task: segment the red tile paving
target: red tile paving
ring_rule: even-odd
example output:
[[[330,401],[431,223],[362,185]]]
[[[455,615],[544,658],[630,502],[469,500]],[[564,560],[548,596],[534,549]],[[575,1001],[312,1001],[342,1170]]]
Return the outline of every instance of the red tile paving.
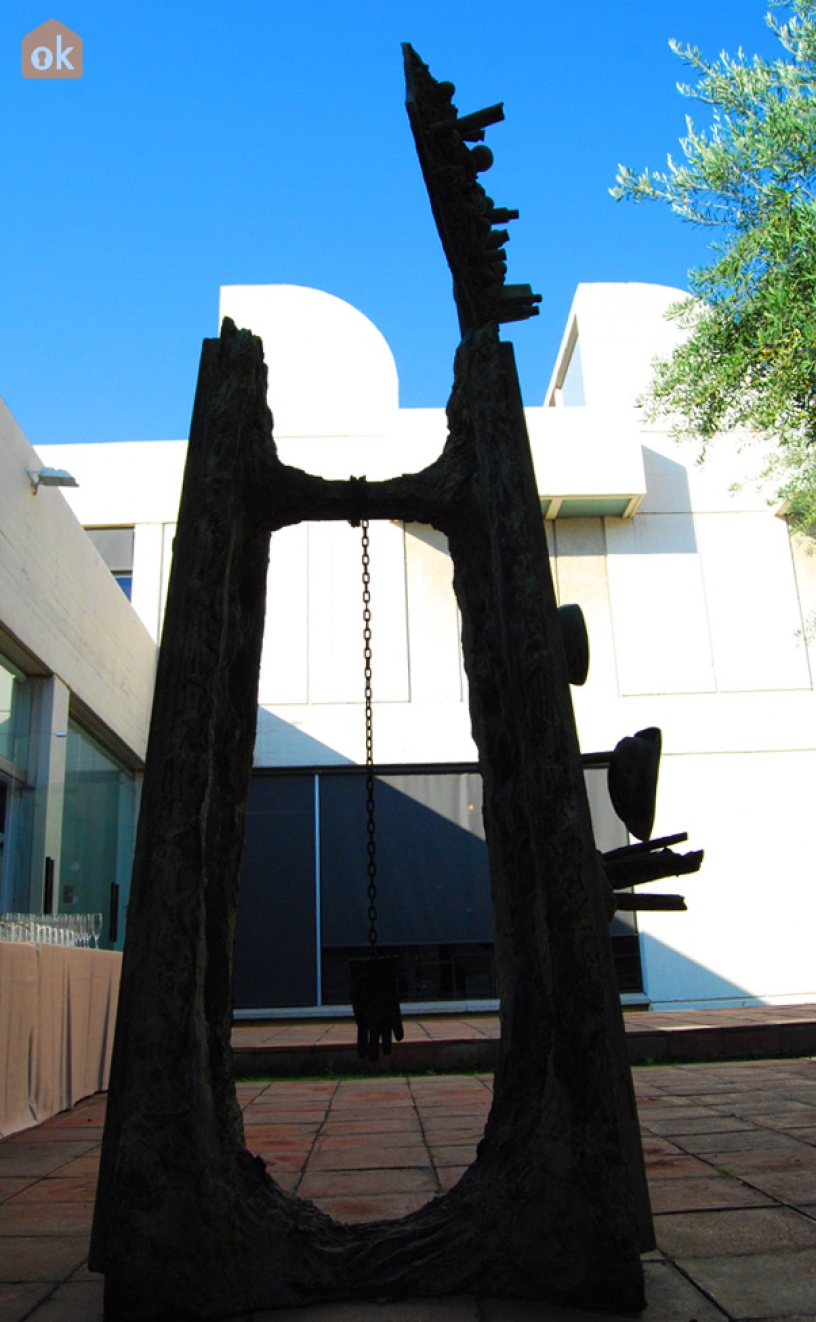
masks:
[[[659,1249],[647,1261],[648,1322],[713,1322],[728,1319],[816,1318],[816,1060],[808,1058],[674,1065],[634,1070]],[[454,1185],[473,1159],[491,1101],[490,1074],[409,1077],[375,1071],[367,1078],[255,1080],[238,1083],[249,1148],[263,1157],[280,1183],[343,1221],[363,1221],[402,1216]],[[0,1322],[94,1322],[101,1317],[101,1283],[85,1267],[104,1101],[99,1095],[40,1126],[0,1142]],[[279,1322],[504,1322],[560,1322],[567,1314],[530,1303],[464,1298],[388,1304],[347,1304],[253,1316]],[[310,1025],[310,1042],[332,1031],[338,1039],[351,1028],[342,1025]],[[413,1036],[431,1041],[430,1021],[422,1021]],[[783,1035],[786,1022],[803,1023],[789,1012],[776,1021]],[[285,1025],[288,1043],[298,1045],[294,1025]],[[731,1027],[738,1012],[724,1012]]]

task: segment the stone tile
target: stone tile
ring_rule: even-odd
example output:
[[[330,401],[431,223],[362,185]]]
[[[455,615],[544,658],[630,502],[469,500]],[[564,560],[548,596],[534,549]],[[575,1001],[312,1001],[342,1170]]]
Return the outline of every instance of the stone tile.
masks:
[[[267,1085],[263,1095],[265,1099],[272,1100],[280,1095],[314,1103],[320,1102],[327,1103],[333,1098],[341,1086],[336,1080],[327,1079],[319,1080],[275,1080]]]
[[[807,1314],[816,1299],[816,1247],[795,1252],[757,1253],[751,1259],[750,1270],[746,1270],[745,1257],[736,1255],[683,1259],[678,1264],[729,1316],[744,1318],[768,1318],[793,1314]]]
[[[802,1115],[803,1123],[813,1122],[815,1118],[813,1105],[792,1098],[783,1086],[780,1090],[743,1095],[736,1095],[731,1103],[738,1114],[747,1114],[759,1116],[763,1118],[781,1113]]]
[[[325,1112],[323,1108],[306,1108],[291,1110],[281,1108],[277,1110],[268,1110],[263,1117],[264,1123],[315,1125],[319,1126],[325,1118]],[[254,1122],[253,1112],[251,1110],[244,1115],[245,1128],[251,1128]]]
[[[816,1180],[816,1151],[807,1145],[795,1142],[787,1146],[773,1150],[766,1151],[759,1142],[753,1150],[734,1152],[726,1155],[728,1168],[740,1176],[745,1172],[770,1171],[792,1171],[811,1172]]]
[[[673,1179],[650,1181],[649,1190],[653,1214],[658,1215],[664,1213],[699,1211],[769,1205],[772,1201],[766,1192],[751,1188],[725,1176],[717,1176],[710,1178],[696,1178],[687,1180]]]
[[[804,1110],[786,1110],[774,1113],[765,1114],[759,1117],[761,1123],[771,1129],[793,1134],[810,1123],[812,1125],[814,1120],[812,1108],[807,1109],[812,1113],[809,1122],[804,1118],[808,1113]]]
[[[811,1146],[816,1145],[816,1126],[808,1127],[790,1127],[786,1132],[785,1137],[806,1143]]]
[[[806,1205],[816,1202],[816,1174],[811,1170],[754,1170],[746,1169],[740,1171],[740,1179],[757,1190],[782,1202],[798,1205]]]
[[[661,1119],[651,1120],[645,1127],[659,1136],[676,1137],[680,1138],[685,1134],[699,1134],[755,1130],[755,1126],[748,1121],[734,1116],[712,1114],[684,1119],[678,1118],[669,1120]]]
[[[401,1129],[373,1139],[369,1136],[363,1137],[357,1133],[339,1133],[326,1128],[314,1144],[314,1154],[347,1154],[362,1155],[375,1161],[381,1154],[394,1151],[413,1150],[425,1152],[425,1144],[422,1133],[418,1125],[408,1131]]]
[[[280,1124],[264,1123],[245,1125],[245,1139],[248,1145],[252,1140],[266,1146],[272,1144],[284,1150],[297,1148],[308,1150],[320,1130],[320,1126],[314,1125]]]
[[[669,1121],[709,1118],[720,1114],[712,1106],[691,1104],[682,1106],[678,1106],[674,1097],[666,1100],[665,1104],[638,1104],[638,1112],[641,1122],[647,1129],[651,1127],[652,1120]]]
[[[437,1170],[437,1174],[442,1190],[446,1192],[453,1188],[460,1180],[470,1166],[452,1165],[450,1166],[439,1166]]]
[[[316,1199],[320,1209],[339,1221],[349,1223],[369,1222],[384,1219],[398,1219],[424,1206],[429,1201],[426,1193],[404,1193],[400,1194],[365,1195]]]
[[[31,1176],[37,1177],[49,1174],[67,1165],[70,1161],[88,1153],[94,1146],[88,1142],[59,1142],[16,1144],[6,1141],[0,1145],[0,1176],[7,1177]]]
[[[647,1159],[653,1154],[663,1154],[682,1155],[682,1150],[675,1144],[671,1140],[646,1133],[642,1133],[641,1138],[643,1152]],[[684,1141],[684,1147],[688,1146]]]
[[[0,1317],[3,1322],[21,1322],[29,1317],[36,1305],[55,1289],[52,1284],[14,1283],[16,1284],[0,1284]]]
[[[278,1153],[273,1150],[250,1148],[254,1155],[261,1157],[275,1178],[279,1178],[281,1173],[293,1173],[298,1175],[306,1164],[306,1155],[295,1153]]]
[[[0,1236],[43,1236],[52,1237],[75,1236],[90,1233],[94,1202],[22,1202],[12,1199],[0,1206]]]
[[[779,1134],[766,1130],[751,1129],[731,1132],[700,1135],[682,1135],[683,1147],[696,1154],[705,1154],[706,1158],[718,1165],[727,1164],[727,1154],[760,1150],[764,1153],[779,1151],[792,1153],[800,1149],[801,1140],[792,1134]],[[724,1160],[718,1160],[721,1154]]]
[[[370,1116],[359,1116],[355,1111],[354,1118],[348,1118],[348,1113],[344,1113],[342,1118],[335,1114],[328,1117],[322,1131],[324,1135],[344,1134],[357,1135],[365,1138],[374,1134],[387,1134],[397,1132],[414,1132],[419,1136],[421,1132],[419,1121],[414,1112],[412,1122],[406,1117],[375,1114]]]
[[[277,1169],[269,1172],[276,1184],[286,1192],[295,1192],[300,1182],[302,1174],[300,1170],[288,1171]]]
[[[376,1099],[368,1103],[364,1096],[357,1095],[341,1099],[333,1103],[330,1114],[332,1119],[358,1117],[371,1111],[372,1114],[381,1113],[384,1117],[399,1119],[403,1117],[416,1117],[416,1109],[411,1098],[389,1099]]]
[[[698,1159],[681,1153],[673,1154],[649,1154],[646,1163],[647,1179],[691,1179],[709,1177],[715,1174],[710,1163]]]
[[[777,1207],[756,1208],[657,1216],[654,1221],[658,1246],[672,1259],[759,1253],[811,1247],[816,1247],[816,1222],[789,1208]]]
[[[22,1191],[29,1188],[36,1182],[35,1177],[28,1176],[10,1177],[4,1176],[0,1178],[0,1203],[18,1194]]]
[[[104,1121],[107,1103],[107,1094],[100,1093],[91,1098],[78,1102],[74,1107],[58,1113],[45,1122],[49,1126],[80,1126],[88,1122],[99,1123]]]
[[[247,1105],[263,1094],[267,1085],[261,1082],[236,1083],[236,1095],[239,1103],[242,1107]]]
[[[441,1167],[451,1166],[466,1167],[476,1160],[476,1143],[454,1145],[441,1145],[432,1148],[431,1153],[434,1164]]]
[[[483,1130],[479,1127],[468,1124],[462,1124],[446,1126],[433,1122],[426,1125],[424,1129],[424,1138],[427,1144],[457,1145],[464,1143],[475,1145],[483,1138]]]
[[[416,1144],[377,1150],[359,1145],[350,1150],[327,1149],[315,1150],[310,1158],[308,1167],[309,1171],[329,1171],[376,1170],[384,1172],[397,1169],[424,1167],[428,1166],[430,1161],[427,1150],[423,1144]]]
[[[452,1131],[448,1133],[426,1133],[425,1140],[430,1151],[434,1154],[441,1149],[465,1149],[470,1155],[462,1156],[461,1159],[471,1161],[482,1138],[482,1134],[475,1134],[471,1131]]]
[[[381,1102],[410,1100],[410,1086],[406,1077],[378,1079],[374,1078],[348,1079],[334,1085],[333,1105],[344,1103],[349,1104],[355,1101],[374,1105]]]
[[[59,1178],[84,1178],[89,1176],[96,1179],[98,1175],[100,1158],[99,1148],[95,1148],[85,1155],[71,1160],[56,1172]]]
[[[100,1283],[104,1283],[104,1277],[99,1273],[90,1271],[86,1259],[68,1279],[72,1282],[85,1281],[94,1281]]]
[[[299,1188],[299,1195],[307,1199],[318,1200],[322,1197],[342,1197],[369,1194],[390,1194],[408,1192],[424,1192],[431,1196],[439,1191],[432,1168],[426,1168],[411,1168],[399,1170],[323,1171],[307,1171]]]
[[[37,1310],[31,1322],[103,1322],[103,1282],[100,1280],[90,1281],[72,1281],[59,1286],[54,1292]]]
[[[0,1239],[0,1282],[61,1282],[74,1272],[88,1258],[88,1234],[78,1237],[51,1238],[45,1237],[16,1237]]]
[[[51,1121],[9,1136],[3,1140],[3,1145],[13,1149],[17,1146],[63,1144],[83,1144],[86,1149],[92,1143],[101,1141],[103,1125],[97,1122],[92,1125],[74,1126],[67,1124],[54,1125]]]
[[[416,1092],[414,1096],[415,1104],[420,1111],[442,1109],[451,1114],[487,1113],[490,1108],[492,1094],[484,1089],[459,1093]]]
[[[480,1136],[484,1133],[484,1126],[478,1113],[470,1114],[453,1113],[445,1111],[434,1113],[423,1111],[423,1116],[425,1132],[444,1133],[461,1131]]]
[[[316,1120],[327,1112],[331,1104],[331,1099],[299,1098],[279,1090],[272,1094],[265,1094],[246,1106],[244,1113],[245,1119],[251,1119],[254,1115],[266,1113],[273,1117],[277,1117],[283,1112],[291,1113],[297,1117]]]

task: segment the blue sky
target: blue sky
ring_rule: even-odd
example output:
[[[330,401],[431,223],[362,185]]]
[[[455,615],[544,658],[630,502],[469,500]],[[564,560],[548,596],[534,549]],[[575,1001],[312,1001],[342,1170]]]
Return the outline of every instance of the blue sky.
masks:
[[[687,269],[704,259],[709,237],[656,207],[614,203],[608,193],[619,160],[638,168],[661,166],[683,132],[687,105],[674,88],[684,69],[667,47],[670,36],[695,43],[711,58],[723,49],[776,54],[778,46],[764,24],[765,0],[659,0],[652,4],[576,0],[572,6],[484,0],[162,0],[54,0],[54,9],[24,0],[4,0],[0,16],[0,179],[3,185],[0,260],[0,393],[33,443],[181,438],[188,432],[201,339],[217,332],[218,287],[230,283],[293,283],[322,288],[354,304],[380,327],[395,354],[404,406],[442,406],[448,396],[457,331],[449,277],[437,238],[405,114],[400,42],[411,41],[437,78],[454,81],[461,114],[503,99],[507,121],[487,131],[496,164],[482,180],[497,204],[521,209],[510,235],[508,281],[529,283],[544,296],[539,319],[504,330],[516,347],[525,402],[541,404],[574,289],[578,281],[647,281],[684,286]],[[21,76],[21,39],[52,17],[84,38],[84,75],[77,80],[32,80]]]

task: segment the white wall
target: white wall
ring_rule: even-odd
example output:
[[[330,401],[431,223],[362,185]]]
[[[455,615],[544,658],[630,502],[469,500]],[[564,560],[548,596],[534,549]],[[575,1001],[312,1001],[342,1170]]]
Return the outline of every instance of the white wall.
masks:
[[[767,493],[747,483],[736,493],[729,487],[753,462],[727,440],[713,450],[711,461],[699,468],[693,448],[679,446],[653,428],[643,434],[647,495],[632,523],[607,518],[555,522],[553,537],[559,599],[580,601],[587,617],[592,651],[589,681],[574,697],[582,747],[589,752],[613,747],[619,738],[647,725],[660,725],[664,735],[655,835],[689,831],[689,848],[705,848],[705,862],[698,876],[654,883],[646,890],[680,892],[687,897],[688,913],[640,914],[646,990],[655,1006],[816,1000],[816,977],[810,936],[816,921],[816,897],[811,879],[808,805],[816,755],[816,707],[802,618],[816,605],[816,563],[800,543],[795,557],[784,520],[774,517]]]

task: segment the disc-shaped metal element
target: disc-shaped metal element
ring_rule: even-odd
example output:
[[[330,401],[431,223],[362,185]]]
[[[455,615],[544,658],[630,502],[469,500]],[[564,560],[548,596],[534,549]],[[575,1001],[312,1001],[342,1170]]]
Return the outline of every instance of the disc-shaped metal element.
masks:
[[[649,839],[654,820],[662,736],[659,728],[649,727],[619,741],[612,755],[608,771],[608,786],[613,807],[632,835],[641,840]]]
[[[560,606],[557,611],[566,656],[568,677],[570,684],[580,686],[584,684],[587,678],[589,666],[589,640],[583,611],[579,605],[571,603]]]

